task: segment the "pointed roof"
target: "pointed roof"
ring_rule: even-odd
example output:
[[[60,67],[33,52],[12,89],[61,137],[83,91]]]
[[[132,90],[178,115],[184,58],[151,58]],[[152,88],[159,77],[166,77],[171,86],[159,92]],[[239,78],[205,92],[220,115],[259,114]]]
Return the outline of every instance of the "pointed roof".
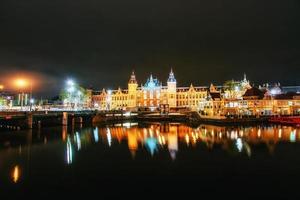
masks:
[[[151,72],[150,77],[150,81],[153,81],[153,77]]]
[[[136,77],[134,72],[133,70],[129,81],[130,84],[137,84]]]
[[[211,84],[209,90],[212,94],[213,93],[219,92],[211,82]]]
[[[118,94],[122,93],[122,91],[119,85],[117,92]]]
[[[191,84],[189,88],[189,91],[194,91],[195,89],[192,83]]]
[[[102,95],[106,95],[106,91],[104,87],[101,92]]]
[[[161,87],[161,83],[159,82],[157,78],[153,78],[152,73],[149,78],[148,77],[147,81],[143,87],[146,89],[155,89],[153,88]]]
[[[173,71],[172,67],[171,70],[169,74],[169,77],[167,82],[176,82],[175,76],[173,72]]]

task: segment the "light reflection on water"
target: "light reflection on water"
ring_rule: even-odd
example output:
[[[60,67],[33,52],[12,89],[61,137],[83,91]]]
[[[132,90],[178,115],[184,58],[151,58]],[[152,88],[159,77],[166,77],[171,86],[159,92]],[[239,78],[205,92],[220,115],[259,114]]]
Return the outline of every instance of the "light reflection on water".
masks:
[[[137,154],[143,155],[145,151],[139,151],[145,149],[152,158],[166,150],[169,152],[169,159],[175,161],[181,148],[187,148],[191,150],[198,145],[206,146],[204,147],[210,151],[217,147],[226,151],[234,156],[245,155],[251,159],[251,156],[256,153],[255,146],[263,144],[268,148],[270,155],[273,154],[275,148],[278,143],[292,143],[299,142],[300,138],[300,130],[293,127],[282,126],[266,127],[262,126],[246,127],[227,127],[208,125],[202,125],[196,128],[193,128],[183,124],[152,124],[140,126],[133,124],[126,123],[125,125],[119,124],[114,126],[85,128],[74,131],[74,128],[69,133],[66,127],[59,128],[60,131],[52,132],[45,134],[38,133],[37,136],[31,132],[21,135],[17,133],[9,134],[11,136],[1,142],[0,157],[1,161],[0,168],[2,176],[8,176],[12,183],[16,184],[20,182],[23,169],[30,166],[23,166],[31,159],[35,159],[30,157],[31,153],[32,147],[41,145],[45,148],[50,147],[58,143],[63,145],[64,151],[61,152],[63,160],[66,166],[72,166],[76,161],[76,154],[80,154],[83,149],[87,149],[93,145],[101,145],[108,149],[113,148],[126,143],[131,159],[135,160]],[[2,174],[6,168],[9,168],[9,173],[5,175]],[[19,137],[12,137],[16,134]]]
[[[20,177],[20,172],[21,174],[19,166],[17,165],[15,166],[14,166],[11,174],[12,180],[15,184],[16,183],[19,181]]]

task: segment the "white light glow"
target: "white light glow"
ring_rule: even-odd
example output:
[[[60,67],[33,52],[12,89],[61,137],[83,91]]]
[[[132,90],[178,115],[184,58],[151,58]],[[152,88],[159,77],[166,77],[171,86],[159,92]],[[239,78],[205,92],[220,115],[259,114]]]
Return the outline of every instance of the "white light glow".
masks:
[[[131,112],[127,112],[123,115],[126,116],[130,116],[131,114]]]
[[[67,79],[67,85],[70,86],[74,86],[75,84],[73,80],[69,79],[68,81]]]
[[[67,164],[72,164],[73,158],[73,154],[72,145],[70,141],[70,139],[68,136],[67,141],[67,153],[66,151],[67,156],[66,154],[67,160]]]
[[[122,124],[124,125],[123,126],[127,128],[130,128],[131,127],[131,123],[127,122]]]
[[[80,150],[81,148],[81,140],[80,136],[78,132],[76,132],[76,138],[77,146],[77,150]]]
[[[107,128],[107,139],[109,147],[110,147],[112,142],[112,138],[111,133],[109,128]]]
[[[243,147],[243,143],[241,138],[238,138],[236,141],[236,146],[239,152],[242,152]]]
[[[295,142],[296,140],[296,130],[293,130],[290,134],[290,142]]]
[[[96,127],[93,132],[94,137],[96,144],[99,140],[98,131],[98,127]]]
[[[67,91],[70,93],[71,93],[75,91],[75,87],[72,86],[68,88],[67,87]]]

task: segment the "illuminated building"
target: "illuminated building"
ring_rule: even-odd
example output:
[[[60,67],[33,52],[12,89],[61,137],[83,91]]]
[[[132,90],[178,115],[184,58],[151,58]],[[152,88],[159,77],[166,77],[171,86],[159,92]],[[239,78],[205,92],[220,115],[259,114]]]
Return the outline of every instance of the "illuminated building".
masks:
[[[246,75],[245,73],[244,75],[244,79],[241,81],[233,81],[235,80],[227,81],[224,85],[224,94],[223,94],[225,99],[242,99],[243,96],[247,89],[250,89],[251,87],[249,80],[247,80]]]
[[[148,107],[154,109],[158,107],[160,103],[161,99],[161,94],[162,96],[162,103],[166,103],[167,99],[163,97],[165,97],[165,92],[162,86],[162,82],[161,84],[158,79],[154,78],[153,77],[151,74],[149,78],[148,78],[146,83],[142,86],[140,91],[138,91],[138,107]]]
[[[173,70],[170,71],[166,86],[156,78],[151,74],[147,81],[139,87],[134,73],[133,71],[131,75],[128,84],[128,88],[123,91],[120,87],[116,90],[107,90],[103,89],[101,92],[95,91],[92,97],[94,107],[100,110],[126,110],[147,109],[156,110],[162,104],[167,105],[171,108],[188,108],[193,110],[197,110],[200,102],[205,100],[207,97],[207,87],[194,87],[191,83],[190,87],[177,87],[177,82]]]
[[[15,98],[15,95],[6,91],[1,91],[1,88],[0,91],[0,109],[3,108],[11,108],[13,106],[13,102]]]
[[[223,113],[224,115],[228,114],[235,115],[254,115],[258,116],[265,115],[289,115],[296,114],[296,115],[300,114],[300,95],[296,93],[288,93],[282,94],[284,93],[277,94],[271,93],[270,90],[261,90],[254,87],[247,90],[244,95],[242,99],[223,99],[224,104]]]
[[[162,105],[166,105],[171,110],[186,110],[199,111],[200,115],[223,117],[227,115],[253,115],[257,116],[264,115],[281,115],[300,114],[300,97],[299,93],[289,91],[295,87],[285,89],[279,83],[272,87],[266,86],[257,88],[251,86],[245,75],[241,81],[228,81],[222,86],[215,86],[211,83],[210,87],[202,86],[193,86],[193,83],[188,87],[178,87],[176,79],[173,70],[171,70],[165,85],[151,74],[144,84],[139,87],[134,71],[131,75],[128,84],[128,88],[124,90],[120,88],[116,90],[108,90],[104,89],[100,92],[94,91],[92,97],[92,103],[96,109],[103,110],[146,110],[157,111]],[[284,94],[283,90],[290,90]],[[296,87],[297,91],[300,89]]]
[[[218,116],[222,114],[223,113],[224,103],[223,99],[221,97],[221,92],[218,90],[216,88],[213,84],[211,84],[209,89],[208,96],[206,99],[206,100],[200,102],[199,107],[199,112],[200,110],[201,114],[211,116]]]

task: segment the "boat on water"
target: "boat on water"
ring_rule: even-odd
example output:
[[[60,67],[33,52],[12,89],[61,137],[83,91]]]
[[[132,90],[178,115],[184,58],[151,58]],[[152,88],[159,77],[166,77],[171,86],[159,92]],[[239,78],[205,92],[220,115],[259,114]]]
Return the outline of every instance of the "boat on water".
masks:
[[[268,122],[275,123],[290,125],[295,125],[300,126],[300,116],[274,116],[276,117],[272,117],[268,120],[270,121]]]

